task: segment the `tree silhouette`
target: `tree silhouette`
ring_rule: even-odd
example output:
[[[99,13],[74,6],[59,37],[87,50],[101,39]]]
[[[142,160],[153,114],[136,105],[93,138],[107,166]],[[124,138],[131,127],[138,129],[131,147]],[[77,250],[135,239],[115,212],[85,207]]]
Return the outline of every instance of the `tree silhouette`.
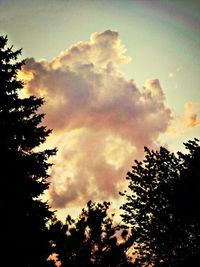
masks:
[[[49,185],[47,181],[48,175],[47,171],[50,165],[47,161],[49,157],[55,154],[55,149],[51,150],[38,151],[38,146],[44,142],[51,131],[40,124],[44,115],[37,113],[38,108],[43,104],[43,100],[32,96],[27,98],[23,98],[18,95],[23,86],[23,82],[17,79],[17,73],[21,68],[25,61],[17,61],[22,50],[13,51],[12,47],[7,47],[7,37],[1,36],[0,39],[0,156],[0,169],[1,173],[0,184],[0,216],[1,214],[0,225],[1,255],[0,260],[1,266],[14,266],[39,267],[52,266],[52,262],[46,260],[51,253],[51,249],[50,238],[47,224],[52,217],[53,213],[46,202],[43,202],[40,198]]]
[[[130,242],[128,235],[128,231],[118,226],[113,224],[113,214],[110,218],[107,213],[110,204],[109,202],[99,203],[93,203],[90,201],[87,205],[87,209],[83,209],[81,214],[77,220],[73,220],[70,216],[67,217],[65,225],[56,219],[51,229],[54,234],[55,253],[58,255],[58,258],[61,263],[61,267],[68,267],[66,266],[75,267],[124,267],[133,266],[129,258],[126,254],[126,252],[129,248]],[[120,244],[117,239],[121,236],[122,240]]]
[[[129,192],[120,193],[126,197],[126,202],[121,208],[123,211],[122,217],[124,222],[132,227],[132,234],[134,238],[134,246],[136,261],[138,266],[150,266],[151,263],[154,266],[195,266],[196,260],[200,258],[200,149],[197,138],[184,144],[189,153],[185,153],[178,152],[176,155],[161,147],[159,151],[151,151],[147,148],[145,148],[146,157],[142,162],[135,161],[132,171],[127,173],[127,178],[129,181]]]

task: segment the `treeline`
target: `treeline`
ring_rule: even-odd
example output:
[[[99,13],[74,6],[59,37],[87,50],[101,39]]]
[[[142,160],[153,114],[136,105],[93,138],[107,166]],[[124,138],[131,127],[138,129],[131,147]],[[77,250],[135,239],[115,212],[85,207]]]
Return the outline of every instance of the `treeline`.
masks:
[[[47,162],[50,157],[56,154],[56,148],[42,151],[35,150],[44,143],[51,131],[41,125],[44,114],[38,114],[38,108],[43,104],[44,100],[33,96],[21,98],[19,93],[23,88],[23,82],[17,79],[17,73],[25,62],[17,60],[22,50],[13,51],[13,48],[7,46],[7,37],[1,36],[0,41],[0,167],[1,174],[0,183],[0,233],[1,249],[0,266],[44,267],[103,267],[154,266],[176,266],[180,267],[193,266],[199,261],[200,255],[200,147],[197,139],[185,143],[186,152],[175,154],[162,147],[157,151],[152,151],[145,147],[145,158],[142,162],[136,161],[131,171],[126,174],[129,182],[128,190],[120,193],[124,199],[124,204],[120,207],[122,223],[118,226],[114,219],[114,215],[109,212],[110,202],[96,203],[88,202],[86,207],[75,221],[68,215],[65,222],[59,221],[56,217],[56,213],[51,210],[47,202],[42,201],[41,197],[49,187],[48,178],[48,170],[51,165]]]

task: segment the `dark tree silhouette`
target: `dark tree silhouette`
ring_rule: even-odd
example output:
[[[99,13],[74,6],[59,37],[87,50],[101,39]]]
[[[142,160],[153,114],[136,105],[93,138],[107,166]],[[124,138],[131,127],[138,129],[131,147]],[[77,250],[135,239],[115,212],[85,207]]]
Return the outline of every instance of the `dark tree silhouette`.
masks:
[[[32,96],[27,98],[23,98],[18,95],[23,86],[23,82],[17,79],[17,73],[21,68],[25,61],[17,61],[22,50],[13,51],[12,47],[7,47],[7,37],[1,36],[0,39],[0,169],[1,173],[0,184],[0,233],[1,249],[0,266],[10,266],[43,267],[52,265],[47,259],[51,252],[50,238],[47,224],[53,215],[47,203],[42,201],[40,198],[49,185],[47,181],[48,175],[47,171],[50,165],[47,161],[49,157],[55,154],[55,149],[52,150],[38,151],[38,146],[44,142],[51,131],[40,124],[44,115],[37,113],[38,108],[43,104],[43,100]]]
[[[67,217],[65,225],[57,219],[51,227],[52,232],[54,235],[55,252],[58,256],[58,260],[61,262],[61,266],[65,267],[69,266],[72,267],[124,267],[133,266],[129,258],[126,253],[130,246],[130,242],[127,230],[113,224],[113,215],[110,218],[107,213],[109,206],[109,202],[99,203],[93,203],[90,201],[87,205],[87,209],[83,209],[81,214],[77,220],[73,220],[70,216]],[[118,242],[120,235],[122,240],[123,241]]]
[[[200,259],[200,149],[197,138],[193,141],[189,141],[184,144],[189,153],[183,153],[178,152],[177,156],[161,146],[160,150],[155,152],[145,148],[145,160],[142,162],[135,161],[132,171],[127,173],[127,178],[129,181],[129,192],[120,193],[126,197],[126,203],[121,207],[123,211],[122,217],[124,222],[132,227],[132,234],[134,238],[134,245],[136,261],[138,266],[150,266],[151,263],[154,266],[196,266],[195,262]]]

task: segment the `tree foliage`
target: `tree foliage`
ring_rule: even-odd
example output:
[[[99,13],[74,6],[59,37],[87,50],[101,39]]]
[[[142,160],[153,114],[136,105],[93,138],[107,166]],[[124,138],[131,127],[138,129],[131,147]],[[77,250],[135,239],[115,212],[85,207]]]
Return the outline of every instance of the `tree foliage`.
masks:
[[[50,266],[50,262],[46,260],[51,253],[50,237],[47,224],[52,217],[53,213],[46,202],[41,201],[40,198],[48,187],[48,168],[52,165],[48,163],[48,158],[56,153],[55,149],[36,152],[36,149],[44,142],[51,131],[40,124],[45,114],[37,114],[38,109],[43,103],[43,99],[32,96],[25,98],[20,97],[19,93],[23,87],[23,82],[17,79],[17,74],[25,61],[17,61],[22,50],[13,51],[13,48],[7,46],[7,37],[1,36],[0,39],[0,168],[1,172],[0,185],[0,212],[1,216],[0,223],[1,259],[2,266],[22,266],[31,267]]]
[[[136,261],[138,266],[150,266],[151,263],[155,266],[194,266],[195,261],[200,258],[200,149],[197,138],[184,144],[187,151],[185,154],[178,151],[177,156],[161,146],[160,151],[151,151],[145,147],[145,158],[143,162],[135,161],[132,171],[127,173],[127,178],[129,182],[129,192],[120,193],[126,197],[126,202],[121,208],[123,211],[122,217],[124,222],[131,226],[134,239],[133,247],[134,246]]]
[[[73,220],[69,215],[64,224],[56,219],[51,229],[54,234],[55,253],[57,254],[62,267],[68,267],[66,266],[75,267],[124,267],[133,266],[129,258],[126,253],[129,248],[130,242],[128,235],[128,231],[126,229],[122,229],[118,225],[114,225],[113,220],[113,214],[109,218],[108,214],[109,202],[99,203],[92,203],[91,201],[87,203],[87,208],[82,210],[81,214],[77,220]],[[121,238],[122,242],[118,242],[119,238]]]

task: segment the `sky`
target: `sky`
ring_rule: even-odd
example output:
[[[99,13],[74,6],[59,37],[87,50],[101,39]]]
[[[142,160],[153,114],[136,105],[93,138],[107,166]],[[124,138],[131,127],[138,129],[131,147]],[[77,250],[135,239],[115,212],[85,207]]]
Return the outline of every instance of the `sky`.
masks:
[[[175,152],[183,149],[183,142],[200,136],[200,2],[195,0],[54,0],[0,0],[0,35],[8,35],[9,43],[16,49],[22,48],[22,58],[26,58],[26,64],[18,76],[25,81],[23,93],[25,97],[32,94],[44,98],[46,102],[40,111],[46,114],[44,122],[53,132],[44,146],[58,148],[57,156],[53,160],[54,165],[51,170],[51,185],[47,197],[52,207],[57,210],[61,219],[69,213],[76,214],[90,199],[94,201],[109,200],[117,206],[121,201],[118,192],[127,188],[125,177],[136,159],[142,159],[144,145],[156,150],[162,145]]]

